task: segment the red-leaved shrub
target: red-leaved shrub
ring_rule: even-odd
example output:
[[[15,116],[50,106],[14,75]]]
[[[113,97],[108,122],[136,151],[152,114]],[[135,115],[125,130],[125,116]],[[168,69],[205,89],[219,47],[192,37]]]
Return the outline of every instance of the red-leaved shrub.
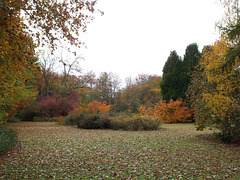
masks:
[[[34,109],[37,115],[37,116],[48,117],[52,117],[65,116],[76,107],[78,107],[79,103],[79,101],[78,92],[74,90],[70,89],[71,90],[64,90],[64,94],[63,92],[59,92],[53,95],[45,96],[41,97],[36,104],[35,108]]]

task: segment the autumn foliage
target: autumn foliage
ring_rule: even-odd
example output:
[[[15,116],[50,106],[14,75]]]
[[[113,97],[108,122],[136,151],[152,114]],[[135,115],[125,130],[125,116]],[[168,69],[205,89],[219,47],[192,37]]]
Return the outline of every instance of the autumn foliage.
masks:
[[[109,116],[107,114],[110,110],[111,105],[106,105],[108,104],[104,101],[102,102],[94,101],[86,105],[83,104],[78,107],[76,107],[66,116],[65,117],[61,116],[58,117],[57,120],[59,124],[72,125],[78,125],[78,127],[83,128],[93,128],[93,129],[97,128],[101,128],[100,124],[104,124],[106,120],[107,121],[108,121],[108,117],[102,116],[105,115]]]
[[[34,108],[35,112],[38,115],[36,116],[48,117],[52,117],[65,116],[76,107],[78,107],[79,103],[78,93],[76,91],[69,89],[71,90],[65,90],[65,95],[62,94],[62,92],[59,92],[53,95],[45,96],[42,97],[36,104]]]
[[[70,112],[69,116],[83,113],[87,114],[96,113],[108,113],[110,111],[110,107],[112,106],[108,105],[107,105],[106,101],[101,102],[95,101],[92,102],[86,105],[82,105],[78,107],[77,107],[71,112]]]
[[[35,89],[32,87],[30,82],[35,71],[37,66],[36,61],[34,54],[34,50],[35,46],[32,39],[26,31],[26,27],[24,25],[20,16],[19,1],[0,1],[0,68],[0,126],[9,115],[12,116],[12,113],[17,110],[17,106],[27,100],[35,97],[36,93]]]
[[[202,130],[207,127],[216,128],[221,131],[215,136],[224,142],[239,141],[240,139],[240,98],[239,94],[240,90],[239,86],[240,78],[240,61],[239,54],[240,50],[239,39],[240,26],[239,22],[239,7],[238,5],[239,1],[235,0],[230,0],[228,1],[222,1],[222,2],[226,9],[224,20],[221,22],[220,31],[221,36],[219,38],[213,45],[205,47],[201,55],[199,65],[192,76],[191,83],[188,89],[188,94],[190,105],[194,111],[196,124],[198,130]]]
[[[175,100],[177,101],[170,100],[169,104],[168,102],[167,104],[166,101],[159,101],[155,106],[151,107],[146,107],[142,106],[138,109],[140,114],[145,115],[152,115],[158,117],[159,117],[165,122],[186,122],[190,121],[187,119],[192,116],[191,110],[188,109],[188,107],[186,107],[184,102],[181,100]]]

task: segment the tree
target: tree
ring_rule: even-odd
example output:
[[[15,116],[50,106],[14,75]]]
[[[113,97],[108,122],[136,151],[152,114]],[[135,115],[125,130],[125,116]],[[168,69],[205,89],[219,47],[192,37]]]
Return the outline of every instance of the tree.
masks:
[[[63,64],[64,68],[63,77],[62,83],[66,88],[67,86],[67,80],[71,72],[72,71],[74,71],[72,70],[79,72],[77,73],[81,72],[81,69],[79,67],[79,60],[85,59],[82,57],[75,57],[70,63],[68,60],[64,61],[62,59],[58,62],[61,62]]]
[[[113,73],[111,73],[103,72],[103,74],[102,72],[97,80],[97,87],[96,85],[97,90],[99,93],[100,97],[100,101],[105,101],[109,104],[115,103],[114,102],[114,98],[119,90],[120,89],[120,85],[121,81],[119,80],[119,76]]]
[[[149,107],[150,107],[157,103],[161,98],[161,90],[159,87],[159,85],[162,79],[160,76],[152,75],[141,74],[137,76],[134,82],[131,77],[126,79],[127,83],[127,87],[126,88],[122,90],[121,97],[121,103],[118,103],[122,105],[122,110],[127,110],[134,113],[138,112],[138,108],[142,105]]]
[[[97,4],[97,0],[86,0],[82,1],[76,0],[71,0],[67,1],[65,0],[61,1],[57,0],[23,0],[21,1],[17,0],[13,0],[12,6],[22,10],[24,13],[25,18],[28,22],[28,26],[32,27],[35,30],[30,29],[31,36],[36,38],[38,44],[43,46],[47,43],[51,44],[54,50],[56,49],[57,41],[63,40],[68,42],[72,45],[78,46],[82,46],[84,43],[78,38],[81,31],[84,32],[86,31],[87,25],[90,21],[94,19],[93,14],[97,10],[93,7]]]
[[[181,57],[178,56],[176,51],[172,51],[165,64],[163,70],[163,75],[161,84],[160,84],[162,96],[163,100],[169,101],[171,99],[175,100],[179,98],[184,94],[182,81],[182,64]]]
[[[42,77],[44,80],[46,88],[46,95],[49,95],[50,89],[50,80],[52,73],[53,75],[54,67],[55,62],[56,64],[57,58],[58,57],[53,57],[50,50],[49,49],[47,50],[39,50],[38,52],[39,62],[41,69],[40,73]],[[38,81],[40,80],[37,80],[37,84],[38,83],[40,87],[40,95],[42,96],[43,94],[41,85]]]
[[[239,34],[237,35],[238,28],[240,23],[238,1],[224,1],[225,5],[229,5],[227,14],[226,15],[227,22],[224,28],[221,27],[221,35],[218,41],[208,48],[205,48],[202,53],[198,68],[195,73],[191,81],[191,85],[188,90],[188,94],[190,98],[191,105],[195,112],[195,117],[197,128],[201,130],[207,127],[214,127],[222,131],[218,135],[222,141],[228,142],[234,139],[240,140],[240,98],[239,94],[240,90],[240,81],[239,38]],[[229,14],[236,14],[233,16],[229,16]],[[237,17],[237,21],[233,19]]]
[[[32,39],[27,32],[25,32],[26,27],[24,25],[20,16],[20,10],[17,5],[17,1],[1,1],[0,6],[0,71],[0,127],[4,120],[9,114],[9,112],[14,110],[17,106],[17,105],[25,100],[33,98],[36,95],[35,90],[32,86],[31,81],[38,66],[36,63],[37,59],[34,53],[35,44],[34,44]]]
[[[183,81],[182,80],[183,91],[184,92],[181,96],[181,98],[186,99],[186,95],[185,94],[187,90],[190,83],[190,77],[194,70],[196,65],[198,64],[199,60],[200,53],[198,49],[198,45],[195,43],[191,43],[193,44],[188,45],[185,51],[184,57],[183,60],[183,73],[182,75]]]

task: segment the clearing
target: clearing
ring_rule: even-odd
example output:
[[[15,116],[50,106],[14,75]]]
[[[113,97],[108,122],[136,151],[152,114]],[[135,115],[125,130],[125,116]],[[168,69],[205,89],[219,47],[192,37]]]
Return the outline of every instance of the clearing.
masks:
[[[196,131],[193,124],[163,124],[163,128],[158,131],[126,131],[104,130],[89,130],[79,129],[75,127],[58,125],[52,122],[22,122],[18,123],[9,123],[8,126],[18,132],[19,144],[9,152],[0,158],[0,179],[240,179],[240,145],[234,145],[222,144],[213,140],[207,131],[200,132]]]

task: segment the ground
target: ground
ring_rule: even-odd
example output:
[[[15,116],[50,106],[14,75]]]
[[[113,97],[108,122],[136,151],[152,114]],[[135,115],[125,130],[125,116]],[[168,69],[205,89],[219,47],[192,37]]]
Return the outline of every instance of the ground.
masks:
[[[240,179],[240,146],[219,143],[212,138],[208,130],[200,132],[195,130],[194,124],[163,124],[162,129],[155,131],[127,131],[105,130],[85,130],[70,126],[62,126],[52,122],[21,122],[19,123],[8,123],[9,127],[17,130],[19,142],[17,146],[0,158],[0,179]]]

